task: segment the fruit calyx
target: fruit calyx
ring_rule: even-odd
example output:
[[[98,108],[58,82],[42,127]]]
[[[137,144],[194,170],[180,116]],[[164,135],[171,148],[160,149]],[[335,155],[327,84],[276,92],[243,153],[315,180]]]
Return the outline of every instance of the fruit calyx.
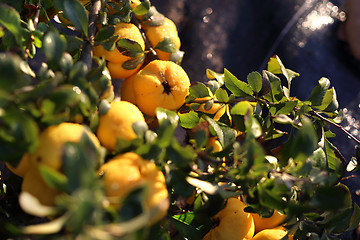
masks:
[[[160,73],[163,80],[162,83],[162,85],[164,89],[164,93],[168,94],[168,96],[171,92],[171,87],[167,80],[166,79],[165,75],[162,73]]]

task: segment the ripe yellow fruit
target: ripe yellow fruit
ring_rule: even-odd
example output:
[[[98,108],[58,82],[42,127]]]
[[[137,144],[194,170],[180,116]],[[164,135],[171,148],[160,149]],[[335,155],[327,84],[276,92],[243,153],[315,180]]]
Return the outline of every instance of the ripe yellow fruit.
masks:
[[[136,98],[134,90],[134,86],[133,85],[134,81],[131,80],[131,78],[126,78],[122,83],[120,93],[121,99],[128,101],[136,105]]]
[[[206,148],[212,148],[212,153],[217,152],[219,152],[223,150],[223,148],[219,141],[218,142],[217,137],[213,137],[209,138],[207,143],[206,144]],[[222,167],[225,167],[226,166],[225,161],[225,157],[223,157],[222,162]]]
[[[216,121],[218,121],[225,112],[226,110],[225,106],[219,103],[213,103],[212,107],[211,108],[206,110],[205,107],[206,103],[202,103],[199,108],[198,111],[211,114],[215,114],[213,119]],[[209,100],[212,98],[210,97],[205,97],[203,98],[199,98],[195,100]]]
[[[252,239],[255,240],[280,240],[284,237],[285,237],[287,233],[288,232],[280,228],[274,228],[272,229],[265,229],[261,231],[256,234],[255,235]]]
[[[20,161],[16,167],[13,167],[10,163],[6,162],[5,163],[8,169],[15,174],[21,177],[25,177],[24,176],[28,171],[30,167],[30,155],[27,153],[23,155]]]
[[[112,78],[126,78],[132,75],[137,72],[140,68],[143,62],[140,62],[135,68],[131,69],[124,69],[123,64],[127,61],[134,59],[128,55],[127,50],[119,50],[116,46],[113,51],[108,51],[104,49],[102,45],[97,45],[99,46],[94,47],[94,55],[96,56],[105,58],[108,61],[107,66],[109,70],[110,74]],[[123,39],[127,39],[131,42],[137,42],[141,47],[143,52],[145,48],[145,43],[139,30],[134,24],[130,23],[119,22],[119,23],[115,25],[114,35],[118,36],[117,40]]]
[[[255,227],[251,214],[244,211],[244,209],[246,206],[240,199],[236,198],[230,198],[227,203],[224,209],[223,209],[213,218],[219,221],[219,224],[208,232],[202,240],[227,240],[231,239],[236,240],[248,239],[252,239],[253,235],[254,235]]]
[[[210,138],[209,138],[207,143],[206,146],[208,148],[212,147],[212,152],[219,152],[223,150],[222,146],[218,140],[217,141],[217,137],[212,137]]]
[[[128,80],[133,82],[128,84],[132,84],[135,97],[135,101],[127,96],[122,96],[122,100],[132,101],[137,105],[142,112],[150,116],[156,116],[155,109],[159,107],[170,110],[176,110],[182,106],[185,102],[185,98],[189,93],[190,81],[186,73],[182,67],[170,61],[155,60],[152,61]]]
[[[133,104],[129,102],[125,101],[113,101],[110,106],[110,108],[105,114],[101,115],[99,119],[99,123],[96,134],[100,141],[102,145],[110,151],[114,151],[116,148],[117,139],[121,138],[129,141],[136,138],[136,135],[132,127],[133,124],[138,121],[146,122],[141,111]]]
[[[21,187],[22,192],[27,192],[29,193],[39,200],[40,203],[47,206],[53,206],[55,202],[56,197],[61,193],[60,191],[50,187],[46,183],[43,179],[39,170],[37,166],[33,165],[32,165],[28,171],[24,176],[23,181]]]
[[[165,182],[165,178],[162,172],[157,169],[156,165],[152,162],[144,159],[136,153],[130,152],[118,155],[100,167],[98,171],[99,175],[103,176],[103,180],[105,185],[105,193],[109,200],[111,205],[117,208],[121,208],[121,201],[133,190],[138,187],[143,186],[147,187],[146,196],[145,194],[144,211],[150,211],[155,207],[159,207],[159,211],[155,214],[149,223],[152,224],[164,217],[166,214],[169,206],[168,193]]]
[[[172,41],[174,44],[175,48],[179,50],[180,48],[181,42],[179,37],[178,34],[177,28],[174,22],[168,18],[165,17],[163,24],[159,26],[150,26],[142,23],[142,27],[152,47],[155,47],[159,42],[163,41],[165,37],[169,37]],[[155,49],[156,52],[160,60],[164,60],[168,61],[170,59],[171,53],[165,52],[158,49]]]
[[[60,124],[55,126],[51,126],[45,129],[41,134],[39,138],[39,144],[36,150],[31,155],[31,163],[35,165],[39,164],[43,164],[55,170],[60,170],[62,166],[62,158],[64,143],[69,142],[75,143],[79,142],[83,133],[87,134],[90,138],[96,147],[100,146],[99,140],[97,138],[93,133],[84,126],[80,124],[64,122]]]
[[[259,214],[253,213],[252,214],[253,220],[254,218],[255,227],[255,231],[256,233],[261,231],[265,229],[268,229],[277,227],[283,222],[286,217],[286,215],[282,214],[276,210],[275,210],[272,216],[268,218],[262,218]]]

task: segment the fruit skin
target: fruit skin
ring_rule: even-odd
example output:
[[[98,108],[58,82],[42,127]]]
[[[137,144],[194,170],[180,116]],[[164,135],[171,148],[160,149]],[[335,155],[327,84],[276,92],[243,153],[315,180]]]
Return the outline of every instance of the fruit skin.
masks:
[[[24,176],[23,181],[21,187],[21,191],[23,192],[27,192],[29,193],[39,200],[40,203],[47,206],[53,206],[55,202],[56,197],[62,193],[60,191],[50,187],[47,184],[43,179],[41,174],[37,166],[33,165],[32,165],[28,171]]]
[[[185,102],[185,98],[189,93],[190,81],[186,73],[183,68],[175,63],[170,61],[154,60],[149,63],[136,74],[126,81],[133,81],[133,86],[136,104],[142,112],[150,116],[156,116],[155,109],[159,107],[170,110],[176,110],[182,106]],[[122,96],[123,100],[133,101],[132,99]]]
[[[244,208],[247,206],[240,199],[236,198],[230,198],[227,203],[224,209],[223,209],[213,218],[219,220],[219,225],[212,229],[204,236],[203,240],[227,240],[231,239],[233,240],[248,239],[252,239],[255,230],[255,226],[252,217],[250,213],[244,212]]]
[[[113,101],[110,105],[110,109],[105,114],[100,116],[99,123],[96,134],[100,141],[103,146],[110,151],[114,151],[116,147],[117,138],[121,138],[129,141],[137,137],[132,127],[132,124],[138,121],[142,121],[145,123],[144,117],[140,110],[133,104],[129,102],[125,101]]]
[[[265,229],[256,234],[255,235],[252,239],[255,240],[279,240],[286,236],[287,233],[288,232],[280,228],[274,228],[272,229]]]
[[[165,17],[164,20],[163,24],[159,26],[150,26],[142,23],[142,27],[152,47],[155,47],[159,42],[163,41],[165,37],[170,37],[174,44],[176,49],[180,49],[181,42],[179,37],[178,34],[177,28],[174,22],[170,19]],[[164,60],[168,61],[170,59],[171,53],[165,52],[158,49],[155,49],[156,52],[160,60]]]
[[[286,215],[282,214],[276,210],[275,210],[272,216],[268,218],[262,218],[259,214],[253,213],[252,214],[253,220],[254,218],[255,227],[255,231],[256,233],[261,231],[265,229],[268,229],[278,227],[283,221],[286,217]]]
[[[72,142],[76,143],[79,142],[83,133],[86,133],[90,138],[96,147],[100,147],[100,142],[94,134],[84,126],[80,124],[64,122],[60,124],[55,126],[51,126],[45,129],[40,135],[39,140],[39,144],[36,150],[31,155],[31,164],[37,165],[41,163],[55,170],[60,171],[62,164],[62,154],[65,141],[66,142]]]
[[[126,78],[122,83],[120,93],[121,99],[128,101],[136,105],[136,98],[133,83],[135,82],[130,78]]]
[[[105,58],[108,61],[107,66],[109,70],[110,74],[112,78],[126,78],[132,75],[137,72],[140,68],[142,64],[140,63],[136,68],[132,69],[126,69],[121,66],[127,61],[133,59],[129,56],[125,56],[127,55],[122,53],[116,48],[112,51],[107,51],[100,45],[94,47],[94,55],[96,56]],[[140,45],[143,52],[145,48],[145,43],[139,30],[134,24],[130,23],[119,22],[119,23],[115,25],[114,35],[118,35],[117,40],[124,39],[128,39],[136,42]]]
[[[13,167],[10,163],[6,162],[5,163],[8,169],[15,174],[21,177],[25,177],[24,176],[28,171],[30,167],[30,155],[27,153],[25,153],[22,157],[20,161],[16,167]]]
[[[219,152],[223,150],[222,146],[218,140],[217,141],[217,137],[212,137],[210,138],[209,138],[206,144],[207,149],[208,148],[212,147],[212,151],[213,153],[215,152]]]
[[[105,193],[108,198],[109,196],[110,204],[116,208],[121,208],[121,202],[130,192],[136,188],[144,185],[147,187],[144,205],[144,211],[150,210],[155,207],[160,207],[159,211],[154,215],[150,222],[150,225],[156,222],[165,216],[169,206],[168,193],[165,182],[165,178],[162,172],[157,169],[156,165],[152,162],[144,159],[136,153],[130,152],[122,154],[116,155],[113,159],[102,165],[98,171],[98,174],[103,177],[105,188]]]
[[[219,103],[213,103],[212,107],[210,109],[206,110],[205,107],[206,103],[202,103],[199,108],[198,111],[211,114],[215,114],[213,118],[216,121],[218,121],[225,112],[226,110],[224,106]],[[210,97],[206,97],[202,98],[198,98],[195,100],[209,100],[212,98]]]
[[[22,191],[28,192],[39,200],[42,204],[50,206],[54,204],[55,199],[61,192],[47,185],[42,176],[39,170],[40,165],[44,165],[57,171],[61,171],[62,163],[62,157],[64,144],[67,142],[71,142],[75,143],[79,142],[84,133],[88,135],[96,148],[100,146],[100,142],[93,133],[81,124],[64,122],[58,125],[48,127],[39,135],[39,144],[34,152],[30,154],[29,169],[25,174],[22,184]]]

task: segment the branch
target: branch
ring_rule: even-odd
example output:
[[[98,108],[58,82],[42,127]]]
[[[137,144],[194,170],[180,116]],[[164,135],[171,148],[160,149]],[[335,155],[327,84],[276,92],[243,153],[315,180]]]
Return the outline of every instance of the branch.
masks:
[[[94,39],[96,31],[96,26],[97,18],[101,8],[101,0],[92,0],[92,5],[91,9],[89,13],[89,19],[88,34],[88,38],[85,44],[84,44],[81,56],[81,60],[85,63],[88,68],[88,70],[92,68],[93,49],[94,45]]]
[[[341,126],[335,123],[324,117],[315,111],[310,111],[312,112],[308,112],[313,116],[315,116],[319,118],[323,121],[328,123],[333,126],[337,128],[347,135],[350,139],[354,140],[359,146],[360,144],[360,140],[355,137]]]
[[[139,21],[136,17],[135,14],[132,14],[132,17],[131,22],[139,29],[143,39],[144,39],[145,45],[145,50],[149,50],[149,52],[147,56],[149,60],[150,61],[157,60],[159,59],[156,52],[149,41]]]

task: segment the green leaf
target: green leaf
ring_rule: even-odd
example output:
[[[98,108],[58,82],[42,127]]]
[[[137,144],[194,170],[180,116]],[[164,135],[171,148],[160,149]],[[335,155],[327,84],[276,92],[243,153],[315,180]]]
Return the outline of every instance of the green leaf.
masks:
[[[167,121],[168,121],[173,125],[171,126],[176,127],[178,123],[179,119],[178,114],[177,116],[176,112],[165,109],[159,107],[157,108],[156,109],[156,115],[160,125],[164,122]]]
[[[260,125],[256,118],[251,114],[250,113],[247,117],[247,120],[245,122],[246,129],[248,134],[250,134],[251,133],[254,138],[257,138],[261,136],[262,134],[262,130]]]
[[[281,85],[281,81],[280,78],[279,78],[272,73],[264,70],[263,73],[263,79],[270,87],[270,91],[267,93],[266,93],[264,97],[269,101],[274,102],[278,102],[282,100],[284,96],[283,90]]]
[[[330,80],[326,78],[322,77],[318,82],[320,83],[312,90],[312,92],[308,100],[306,101],[310,101],[313,106],[321,106],[323,102],[323,99],[326,93],[330,86]]]
[[[336,210],[340,209],[351,208],[352,207],[352,203],[351,196],[349,189],[343,184],[339,184],[335,186],[320,186],[316,191],[314,195],[310,201],[309,205],[315,209],[324,210],[330,211],[328,210]]]
[[[327,161],[328,167],[331,172],[333,172],[339,177],[343,176],[344,175],[346,166],[343,163],[339,154],[339,152],[335,146],[326,138],[325,139],[325,146],[324,150],[326,154]]]
[[[232,145],[236,138],[237,132],[236,130],[227,126],[224,126],[217,122],[211,118],[205,115],[203,115],[203,116],[213,129],[218,137],[219,141],[223,148],[224,149],[225,149],[231,145]]]
[[[139,16],[147,14],[151,6],[151,4],[149,0],[144,0],[146,1],[141,2],[141,4],[140,4],[133,9],[133,12],[134,14]]]
[[[198,113],[194,111],[191,111],[187,113],[179,113],[179,123],[183,128],[190,129],[194,128],[195,126],[199,124],[200,120],[200,118],[199,113]]]
[[[115,28],[112,26],[107,26],[109,27],[104,27],[100,28],[98,32],[96,34],[94,40],[96,42],[103,42],[114,36],[114,32]]]
[[[170,61],[174,62],[179,65],[181,65],[181,63],[183,59],[185,53],[184,51],[176,50],[176,51],[171,53],[169,60]]]
[[[290,158],[296,159],[299,161],[305,161],[307,157],[311,156],[318,146],[317,136],[314,128],[312,123],[310,119],[304,117],[302,120],[302,125],[296,133],[291,133],[286,143],[285,141],[284,147],[279,157],[282,162],[286,165]]]
[[[289,69],[286,69],[285,67],[278,56],[277,55],[273,55],[275,56],[271,57],[268,63],[268,71],[273,73],[274,74],[283,74],[286,78],[288,82],[288,88],[287,86],[288,93],[290,92],[290,88],[292,79],[299,76],[299,74]],[[289,95],[286,96],[289,97]]]
[[[155,6],[151,6],[149,10],[146,14],[141,17],[141,22],[144,24],[151,26],[161,26],[164,22],[165,16],[157,11],[156,7]]]
[[[78,29],[81,30],[86,37],[88,36],[88,14],[86,10],[82,4],[78,1],[74,0],[63,0],[64,14],[69,21]]]
[[[22,61],[18,56],[5,53],[0,53],[0,89],[9,93],[18,88],[24,87],[23,86],[27,83],[24,81],[24,77],[21,73],[20,68]]]
[[[125,38],[121,38],[123,39],[119,39],[116,44],[117,48],[121,54],[125,55],[126,56],[133,57],[131,58],[137,57],[143,54],[144,52],[141,46],[138,42]]]
[[[351,231],[357,228],[359,224],[360,220],[360,210],[359,206],[355,203],[354,203],[352,216],[351,217],[349,225],[346,231]]]
[[[206,74],[209,80],[216,79],[220,85],[221,87],[224,83],[224,79],[225,77],[223,73],[217,73],[209,69],[206,69]]]
[[[215,96],[216,100],[221,101],[219,102],[223,102],[225,103],[229,101],[229,97],[227,91],[223,89],[220,88],[215,91]]]
[[[186,99],[186,103],[189,103],[198,98],[202,98],[211,96],[211,93],[207,87],[202,83],[199,82],[192,85],[189,90],[190,93]]]
[[[39,170],[41,174],[41,175],[47,184],[51,187],[59,190],[66,191],[68,182],[67,177],[63,174],[43,164],[39,164]]]
[[[273,116],[275,115],[279,115],[284,114],[282,115],[287,115],[293,112],[298,103],[297,101],[286,101],[279,103],[275,104],[270,107],[269,111]]]
[[[224,71],[225,80],[224,78],[225,84],[225,86],[237,97],[243,97],[252,96],[253,94],[253,92],[250,86],[244,82],[243,82],[238,79],[231,73],[226,69]]]
[[[137,68],[138,66],[139,65],[143,63],[146,56],[144,55],[140,55],[142,56],[135,57],[131,59],[126,61],[121,65],[124,69],[131,70]]]
[[[285,208],[287,203],[286,204],[286,200],[283,197],[285,191],[285,193],[289,191],[285,186],[284,184],[279,185],[275,183],[275,179],[268,179],[265,183],[261,184],[259,184],[257,188],[259,193],[259,200],[262,206],[264,206],[271,209],[276,209],[281,210]]]
[[[60,36],[57,32],[53,31],[50,31],[45,35],[43,43],[42,49],[46,57],[50,62],[54,63],[58,63],[60,60],[66,48],[66,41],[64,37]]]
[[[246,101],[241,101],[232,107],[230,111],[231,115],[239,115],[244,116],[248,114],[248,113],[252,114],[252,110],[253,110],[251,105],[250,102]]]
[[[254,92],[259,93],[261,91],[262,87],[262,77],[260,73],[256,72],[253,72],[249,74],[248,73],[247,80],[250,86]]]
[[[161,51],[169,53],[173,53],[177,51],[177,49],[174,43],[171,38],[172,37],[166,36],[165,36],[163,40],[157,43],[157,45],[153,48],[156,49],[161,50]]]
[[[16,40],[19,45],[21,44],[22,32],[22,30],[20,22],[20,16],[18,12],[13,8],[5,4],[0,4],[0,24],[2,25],[11,32],[14,36]]]

